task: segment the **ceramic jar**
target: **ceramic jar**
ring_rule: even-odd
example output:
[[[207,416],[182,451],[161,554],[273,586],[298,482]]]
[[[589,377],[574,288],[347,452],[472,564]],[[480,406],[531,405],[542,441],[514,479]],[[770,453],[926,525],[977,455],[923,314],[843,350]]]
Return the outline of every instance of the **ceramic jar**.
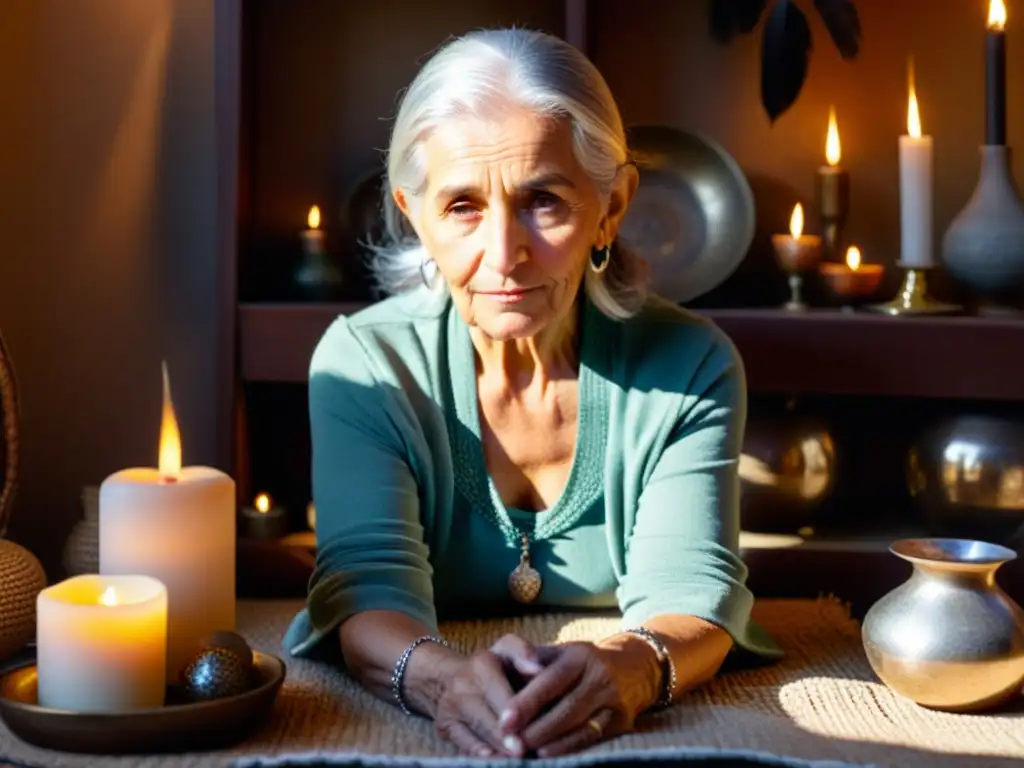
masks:
[[[927,707],[949,711],[973,711],[995,706],[1019,694],[1024,680],[1024,612],[994,581],[997,568],[1016,557],[1012,550],[992,543],[962,539],[908,539],[895,542],[889,550],[913,565],[911,578],[876,602],[867,613],[862,624],[863,645],[871,667],[882,682],[897,693]]]

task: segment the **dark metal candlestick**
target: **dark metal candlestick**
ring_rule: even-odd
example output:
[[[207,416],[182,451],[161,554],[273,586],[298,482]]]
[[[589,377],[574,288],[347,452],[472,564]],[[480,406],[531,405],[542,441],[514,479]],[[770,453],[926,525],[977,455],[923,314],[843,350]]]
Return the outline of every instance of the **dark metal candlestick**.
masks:
[[[1006,141],[1006,65],[1005,34],[1003,30],[990,28],[986,35],[986,100],[985,145],[1004,145]]]
[[[839,166],[823,166],[818,169],[816,178],[817,182],[817,201],[823,227],[822,233],[825,246],[825,251],[828,256],[835,256],[841,247],[842,233],[845,225],[849,207],[849,173]]]

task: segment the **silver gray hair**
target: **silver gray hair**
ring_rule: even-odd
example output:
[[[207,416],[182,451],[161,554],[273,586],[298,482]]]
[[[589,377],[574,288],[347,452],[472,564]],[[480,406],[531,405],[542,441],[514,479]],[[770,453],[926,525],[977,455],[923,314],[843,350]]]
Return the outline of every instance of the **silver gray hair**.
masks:
[[[391,190],[402,188],[413,204],[426,185],[426,169],[421,146],[431,129],[448,118],[481,113],[499,104],[527,108],[538,115],[571,121],[575,157],[597,187],[606,206],[615,177],[630,158],[619,109],[601,73],[577,48],[557,37],[523,28],[478,30],[446,43],[425,63],[403,96],[394,122],[387,157],[387,178],[383,187],[384,241],[373,245],[370,267],[378,289],[387,294],[401,293],[426,285],[442,295],[449,289],[392,197]],[[640,259],[617,241],[612,246],[610,265],[600,274],[586,268],[583,286],[593,304],[606,316],[623,320],[635,314],[647,298],[646,272]]]

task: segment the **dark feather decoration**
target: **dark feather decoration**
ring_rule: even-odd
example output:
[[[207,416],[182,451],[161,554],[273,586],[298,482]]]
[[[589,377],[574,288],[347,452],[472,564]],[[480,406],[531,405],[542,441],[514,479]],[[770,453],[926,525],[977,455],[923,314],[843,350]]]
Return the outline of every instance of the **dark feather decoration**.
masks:
[[[806,79],[811,48],[811,35],[807,19],[802,10],[791,0],[780,0],[769,13],[763,30],[762,49],[761,94],[763,104],[772,123],[794,103]]]
[[[737,35],[750,33],[757,25],[767,5],[767,0],[709,0],[709,19],[710,31],[712,38],[721,43],[728,43]]]
[[[767,12],[763,31],[761,85],[762,104],[772,123],[795,102],[807,77],[812,41],[807,17],[794,0],[717,0],[708,0],[709,25],[712,38],[722,43],[728,43],[737,36],[753,32]],[[862,31],[854,0],[813,0],[813,6],[822,20],[835,46],[845,60],[855,59],[859,52]]]
[[[856,8],[851,0],[815,0],[814,4],[826,27],[836,47],[844,59],[854,59],[858,54],[861,35],[861,27],[858,13]]]

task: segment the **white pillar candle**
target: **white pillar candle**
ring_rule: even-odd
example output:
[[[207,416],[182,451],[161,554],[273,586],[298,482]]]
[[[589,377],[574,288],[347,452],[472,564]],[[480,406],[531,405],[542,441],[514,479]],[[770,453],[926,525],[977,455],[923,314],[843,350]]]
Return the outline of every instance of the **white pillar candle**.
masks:
[[[166,688],[167,590],[159,580],[145,576],[115,576],[81,575],[66,580],[43,590],[37,597],[37,655],[38,701],[41,706],[80,712],[114,712],[163,706]]]
[[[926,268],[934,266],[932,221],[933,213],[933,191],[932,186],[933,164],[933,142],[931,136],[922,135],[919,110],[912,76],[910,82],[908,109],[908,135],[899,136],[900,200],[901,243],[901,261],[904,266],[915,268]]]
[[[168,626],[167,683],[175,683],[199,640],[215,630],[233,630],[235,626],[236,509],[234,480],[217,469],[202,466],[182,467],[180,438],[164,370],[164,402],[158,468],[130,468],[113,473],[100,486],[99,560],[101,574],[146,574],[162,580],[168,590]]]

